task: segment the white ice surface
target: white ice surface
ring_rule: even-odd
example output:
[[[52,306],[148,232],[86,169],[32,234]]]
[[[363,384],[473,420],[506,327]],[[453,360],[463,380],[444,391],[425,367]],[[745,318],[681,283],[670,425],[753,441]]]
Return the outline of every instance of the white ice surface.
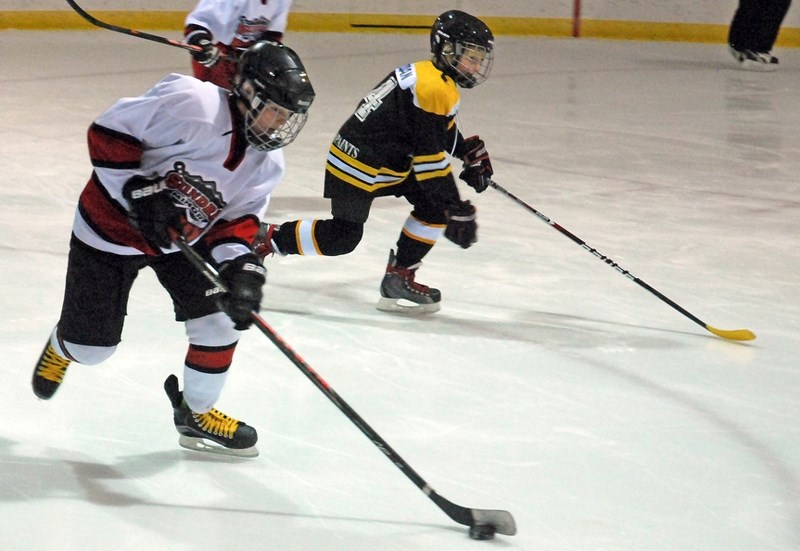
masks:
[[[462,94],[463,132],[481,134],[491,153],[498,183],[705,322],[721,329],[750,328],[759,339],[741,344],[716,337],[493,189],[478,195],[464,185],[462,193],[479,207],[480,242],[466,252],[444,240],[427,257],[417,279],[443,290],[443,311],[420,320],[380,313],[373,308],[385,263],[409,208],[402,199],[378,199],[358,250],[344,258],[272,258],[263,315],[281,336],[437,491],[460,506],[507,509],[517,520],[518,535],[474,542],[421,492],[263,336],[254,329],[243,337],[219,407],[259,429],[261,455],[253,460],[222,460],[179,449],[162,383],[168,373],[180,373],[185,347],[182,328],[172,320],[170,300],[148,271],[134,287],[123,341],[115,357],[97,367],[72,366],[60,392],[49,402],[36,400],[29,387],[32,367],[59,313],[71,221],[78,195],[90,173],[84,136],[93,118],[120,96],[140,94],[168,71],[187,72],[189,56],[181,50],[106,31],[62,32],[0,32],[0,231],[3,368],[0,372],[0,548],[11,550],[251,550],[310,551],[519,549],[529,551],[787,551],[800,549],[800,239],[800,106],[800,50],[780,51],[781,69],[772,75],[737,71],[721,45],[498,38],[496,64],[488,83]],[[289,174],[273,199],[270,218],[275,221],[329,214],[321,192],[326,150],[338,127],[370,87],[396,65],[427,57],[427,36],[294,34],[286,39],[304,58],[318,95],[307,127],[287,152]]]

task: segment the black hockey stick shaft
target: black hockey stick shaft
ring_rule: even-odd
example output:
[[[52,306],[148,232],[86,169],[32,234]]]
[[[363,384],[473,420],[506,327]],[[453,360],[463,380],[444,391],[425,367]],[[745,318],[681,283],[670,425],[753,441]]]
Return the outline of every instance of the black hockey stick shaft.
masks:
[[[517,533],[513,517],[506,511],[471,509],[453,503],[437,493],[358,413],[349,406],[327,382],[287,344],[275,330],[257,312],[251,312],[254,324],[341,412],[345,414],[376,447],[444,512],[454,521],[467,526],[491,524],[500,534],[511,535]],[[175,243],[193,265],[204,274],[206,278],[223,292],[227,290],[216,269],[212,266],[193,249],[183,237]]]
[[[615,261],[599,252],[584,241],[507,190],[493,180],[489,185],[505,196],[521,206],[602,261],[682,314],[708,331],[722,338],[740,341],[752,340],[756,338],[755,334],[747,329],[725,330],[716,328],[709,325],[675,302],[621,266]]]
[[[193,52],[202,52],[204,48],[161,36],[133,29],[123,27],[104,22],[96,18],[82,8],[73,0],[66,0],[73,10],[84,19],[95,26],[116,32],[171,46],[181,48]],[[223,54],[219,57],[227,59],[232,56]]]

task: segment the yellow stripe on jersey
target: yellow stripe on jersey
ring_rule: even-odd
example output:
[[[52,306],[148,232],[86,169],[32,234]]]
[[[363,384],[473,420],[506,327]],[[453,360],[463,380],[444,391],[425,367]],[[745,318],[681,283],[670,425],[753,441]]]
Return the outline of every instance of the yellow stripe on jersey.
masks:
[[[417,180],[420,181],[446,176],[452,172],[451,164],[444,151],[436,154],[416,156],[413,157],[413,169]]]
[[[352,185],[369,192],[398,184],[405,180],[410,172],[410,170],[403,172],[395,171],[385,167],[377,168],[364,164],[333,145],[329,148],[326,170],[339,179]]]
[[[419,181],[423,181],[446,176],[452,172],[451,168],[449,166],[445,169],[436,171],[432,171],[423,173],[416,173],[416,179]]]
[[[413,90],[415,103],[419,107],[425,111],[442,116],[454,116],[458,108],[460,97],[456,84],[450,77],[442,78],[442,72],[435,68],[430,60],[418,62],[414,64],[416,75],[416,82]]]
[[[439,152],[434,154],[422,155],[418,155],[413,157],[413,161],[415,164],[434,163],[438,163],[446,159],[445,152]]]
[[[377,176],[378,171],[376,168],[370,166],[362,163],[353,157],[347,154],[340,149],[333,145],[329,149],[329,153],[341,160],[348,165],[362,172],[371,177]]]

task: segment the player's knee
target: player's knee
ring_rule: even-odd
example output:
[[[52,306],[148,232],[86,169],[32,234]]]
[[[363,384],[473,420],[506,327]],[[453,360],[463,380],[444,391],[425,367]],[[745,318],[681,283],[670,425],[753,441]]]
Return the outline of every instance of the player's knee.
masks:
[[[227,315],[222,312],[217,312],[198,318],[187,320],[185,324],[185,329],[189,342],[194,345],[211,346],[226,346],[238,341],[239,337],[239,332],[234,329],[234,325],[232,321]]]
[[[416,219],[426,224],[433,225],[442,225],[447,224],[448,219],[446,210],[437,205],[423,205],[415,207],[411,214]]]
[[[334,218],[328,221],[330,224],[330,234],[332,238],[326,244],[322,244],[325,255],[334,256],[347,254],[353,251],[361,241],[363,234],[363,224],[343,220]]]
[[[116,350],[117,346],[93,346],[76,344],[64,340],[61,344],[68,357],[78,363],[85,365],[95,365],[101,363],[111,357]]]
[[[359,224],[351,222],[341,222],[340,224],[341,237],[340,241],[343,252],[340,254],[346,254],[352,252],[360,242],[363,236],[363,224]]]

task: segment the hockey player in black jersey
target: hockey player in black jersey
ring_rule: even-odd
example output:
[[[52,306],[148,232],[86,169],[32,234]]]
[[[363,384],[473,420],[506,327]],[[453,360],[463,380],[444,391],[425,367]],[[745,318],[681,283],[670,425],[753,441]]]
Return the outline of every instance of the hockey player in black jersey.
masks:
[[[360,242],[372,202],[377,197],[393,196],[404,197],[413,207],[396,243],[397,251],[390,251],[386,273],[380,287],[381,297],[376,308],[386,311],[434,312],[440,309],[441,294],[439,290],[417,283],[414,273],[441,235],[466,249],[477,239],[476,208],[469,202],[461,199],[452,171],[449,155],[462,160],[463,169],[459,177],[480,193],[488,187],[493,168],[483,142],[478,136],[464,138],[455,123],[460,99],[459,88],[471,88],[485,81],[489,74],[493,60],[493,34],[479,18],[453,9],[440,15],[433,24],[430,35],[432,59],[402,66],[392,71],[364,98],[336,135],[328,152],[323,196],[330,199],[332,218],[286,222],[282,224],[263,224],[254,251],[262,258],[272,253],[333,256],[351,253]]]

